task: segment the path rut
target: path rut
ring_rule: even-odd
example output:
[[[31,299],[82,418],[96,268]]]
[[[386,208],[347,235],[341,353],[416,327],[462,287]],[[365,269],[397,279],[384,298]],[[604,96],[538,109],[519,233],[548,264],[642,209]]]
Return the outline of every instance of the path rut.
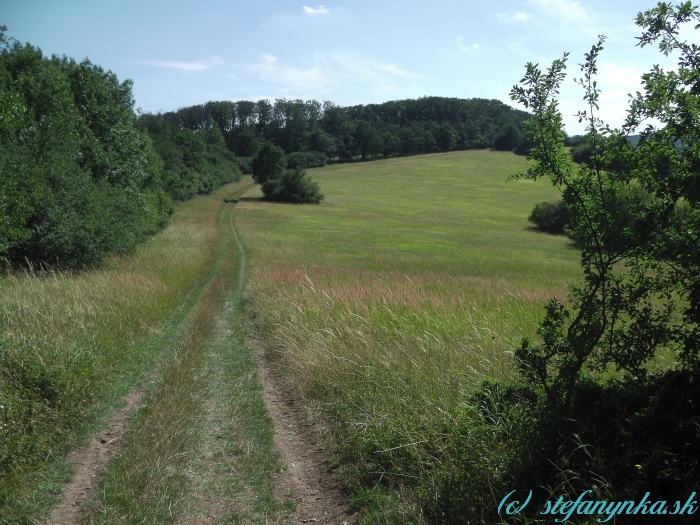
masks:
[[[359,525],[358,517],[348,510],[347,495],[330,468],[326,452],[313,427],[305,422],[303,411],[296,405],[280,371],[265,355],[265,349],[261,340],[248,341],[257,370],[257,376],[263,388],[263,398],[274,427],[275,434],[274,441],[285,467],[275,478],[275,497],[282,501],[295,501],[295,510],[284,520],[289,523],[314,523],[332,525]],[[134,389],[123,398],[124,406],[113,413],[102,430],[94,435],[85,446],[75,449],[69,456],[74,472],[72,480],[65,486],[61,502],[53,511],[46,525],[78,525],[82,522],[84,504],[94,499],[95,489],[110,460],[122,447],[122,436],[125,432],[130,417],[143,403],[144,389]],[[235,295],[241,294],[245,279],[246,260],[245,251],[235,228],[233,213],[227,213],[237,253],[236,264]],[[182,311],[178,322],[174,324],[161,344],[172,344],[171,338],[180,337],[187,318]],[[187,307],[187,312],[194,311],[198,298]],[[211,277],[207,277],[198,288],[202,291]],[[200,515],[208,515],[207,510],[202,507]],[[211,508],[212,515],[218,514],[217,509]]]

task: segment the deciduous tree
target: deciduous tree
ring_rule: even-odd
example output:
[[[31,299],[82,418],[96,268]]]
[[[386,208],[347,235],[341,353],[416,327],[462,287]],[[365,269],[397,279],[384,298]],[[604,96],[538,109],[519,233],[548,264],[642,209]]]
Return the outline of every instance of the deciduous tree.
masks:
[[[542,387],[552,405],[569,406],[573,390],[585,370],[619,369],[631,380],[644,381],[649,363],[661,348],[676,354],[679,368],[690,373],[698,372],[700,361],[700,73],[700,48],[678,39],[682,24],[700,21],[700,15],[689,2],[674,7],[665,3],[637,16],[637,24],[644,30],[638,45],[657,43],[663,54],[678,53],[678,71],[665,71],[657,66],[643,76],[643,90],[633,98],[625,125],[620,130],[608,127],[597,116],[600,91],[595,81],[598,55],[603,49],[604,37],[586,54],[577,83],[583,87],[587,108],[577,114],[587,125],[591,150],[590,160],[574,167],[564,147],[564,135],[557,97],[564,76],[568,53],[544,71],[528,62],[525,75],[510,95],[535,114],[527,125],[528,136],[534,144],[529,157],[536,163],[518,176],[524,178],[548,177],[560,191],[570,213],[569,226],[580,243],[583,281],[570,287],[569,305],[551,299],[539,328],[540,342],[525,339],[515,354],[526,377]],[[648,124],[642,131],[638,147],[630,149],[627,138],[649,119],[657,119],[660,125]],[[630,193],[643,194],[642,198],[629,198]],[[623,198],[627,206],[618,206]]]

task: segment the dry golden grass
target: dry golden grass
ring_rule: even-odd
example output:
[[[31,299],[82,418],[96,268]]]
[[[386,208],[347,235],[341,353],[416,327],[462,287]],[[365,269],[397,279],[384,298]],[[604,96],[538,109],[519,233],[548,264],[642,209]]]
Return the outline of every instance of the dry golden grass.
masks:
[[[8,339],[22,339],[31,344],[49,343],[59,346],[79,341],[96,349],[101,345],[119,346],[132,344],[163,320],[164,316],[176,306],[211,260],[216,246],[216,223],[201,215],[205,212],[207,199],[217,199],[210,195],[184,205],[176,211],[168,228],[130,256],[111,259],[102,269],[82,272],[33,272],[11,273],[0,277],[0,329]]]
[[[511,353],[524,335],[533,334],[544,303],[553,296],[565,297],[565,283],[578,275],[577,254],[565,237],[536,233],[525,219],[536,202],[556,198],[556,191],[547,183],[505,183],[506,177],[526,166],[523,158],[508,154],[472,151],[350,165],[337,165],[312,171],[327,197],[320,206],[292,206],[245,200],[240,204],[237,222],[252,255],[250,298],[261,328],[306,394],[335,383],[345,393],[364,386],[352,383],[374,366],[402,375],[436,404],[458,399],[483,377],[504,378],[513,376]],[[255,198],[257,189],[246,194]]]
[[[251,294],[266,332],[298,375],[307,383],[338,368],[338,361],[357,365],[382,363],[393,368],[418,367],[459,373],[470,371],[477,377],[508,377],[511,372],[508,355],[524,332],[535,322],[543,301],[551,296],[551,290],[508,289],[508,283],[503,280],[434,274],[405,275],[338,269],[291,270],[291,269],[255,269],[252,281]]]

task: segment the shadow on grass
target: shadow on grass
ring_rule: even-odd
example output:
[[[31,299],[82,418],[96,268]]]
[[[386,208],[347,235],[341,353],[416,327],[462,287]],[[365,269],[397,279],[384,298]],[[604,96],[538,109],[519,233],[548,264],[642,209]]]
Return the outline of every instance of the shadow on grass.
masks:
[[[527,226],[522,229],[528,232],[547,236],[556,237],[566,237],[570,242],[566,243],[566,247],[570,249],[574,249],[579,251],[582,249],[581,245],[574,240],[568,233],[555,233],[549,232],[542,230],[535,226]]]
[[[266,202],[262,196],[258,197],[247,197],[243,196],[238,199],[239,202]]]
[[[650,378],[643,382],[626,382],[619,380],[605,384],[584,382],[576,389],[571,409],[552,409],[532,388],[486,380],[466,402],[473,416],[464,419],[452,433],[456,438],[449,444],[451,465],[431,480],[432,495],[421,503],[429,523],[463,524],[468,519],[483,523],[504,523],[504,515],[498,515],[499,501],[512,491],[523,501],[532,490],[532,498],[521,515],[510,517],[508,523],[533,523],[542,521],[541,511],[559,499],[575,501],[583,494],[582,501],[634,502],[634,509],[647,497],[647,510],[657,501],[665,501],[667,513],[661,518],[655,514],[627,513],[612,516],[609,522],[619,524],[642,524],[687,525],[698,523],[697,505],[700,479],[700,372],[683,372],[673,370]],[[573,513],[566,523],[587,524],[606,520],[609,515],[596,512],[593,516]],[[681,515],[672,513],[683,507],[690,499],[696,501]],[[558,514],[546,516],[548,523],[564,517]]]

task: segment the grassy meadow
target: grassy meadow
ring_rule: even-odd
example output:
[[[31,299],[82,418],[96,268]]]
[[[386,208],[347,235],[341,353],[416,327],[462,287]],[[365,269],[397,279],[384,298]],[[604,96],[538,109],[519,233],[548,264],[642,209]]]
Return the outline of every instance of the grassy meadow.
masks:
[[[326,197],[319,207],[263,203],[255,199],[257,190],[249,191],[237,210],[236,223],[252,258],[249,293],[256,321],[290,379],[335,440],[338,466],[355,493],[354,502],[363,508],[370,523],[433,521],[465,487],[473,485],[484,506],[492,506],[497,495],[488,489],[503,467],[489,431],[480,430],[470,397],[483,379],[508,379],[514,376],[511,353],[524,335],[533,335],[547,298],[566,295],[566,283],[579,278],[579,254],[566,237],[537,233],[526,220],[535,203],[559,198],[548,181],[506,181],[507,177],[527,166],[523,156],[481,150],[330,166],[309,171]]]

